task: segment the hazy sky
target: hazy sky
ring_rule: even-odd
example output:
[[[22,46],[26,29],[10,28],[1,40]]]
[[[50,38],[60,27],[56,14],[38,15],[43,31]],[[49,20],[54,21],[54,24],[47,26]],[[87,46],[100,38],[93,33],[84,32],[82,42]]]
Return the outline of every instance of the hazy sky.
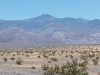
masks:
[[[26,19],[31,18],[42,15],[43,14],[49,14],[53,16],[61,18],[68,17],[79,18],[81,17],[87,19],[100,19],[100,0],[0,0],[0,19],[14,20],[19,19]]]

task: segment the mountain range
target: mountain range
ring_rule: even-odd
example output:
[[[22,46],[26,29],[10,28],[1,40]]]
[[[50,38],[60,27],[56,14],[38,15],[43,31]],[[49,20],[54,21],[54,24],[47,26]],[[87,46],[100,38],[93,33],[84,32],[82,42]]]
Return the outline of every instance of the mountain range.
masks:
[[[48,14],[43,14],[40,16],[28,19],[20,20],[0,20],[0,47],[3,48],[9,48],[26,47],[41,46],[58,45],[64,45],[81,44],[100,44],[100,20],[98,19],[91,20],[80,18],[76,19],[78,18],[64,17],[66,18],[57,18]]]

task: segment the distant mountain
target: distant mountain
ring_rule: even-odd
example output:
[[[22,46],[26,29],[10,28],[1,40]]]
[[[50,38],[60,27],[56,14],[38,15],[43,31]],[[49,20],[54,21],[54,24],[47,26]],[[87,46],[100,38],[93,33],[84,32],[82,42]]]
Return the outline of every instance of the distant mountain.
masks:
[[[43,15],[33,18],[22,20],[0,20],[0,44],[6,44],[6,43],[10,45],[11,43],[16,44],[16,43],[20,45],[20,44],[26,45],[24,44],[31,45],[39,46],[46,45],[44,46],[51,45],[62,45],[79,44],[100,44],[100,20],[97,19],[91,20],[81,18],[75,19],[77,18],[57,18],[48,14],[43,14]]]

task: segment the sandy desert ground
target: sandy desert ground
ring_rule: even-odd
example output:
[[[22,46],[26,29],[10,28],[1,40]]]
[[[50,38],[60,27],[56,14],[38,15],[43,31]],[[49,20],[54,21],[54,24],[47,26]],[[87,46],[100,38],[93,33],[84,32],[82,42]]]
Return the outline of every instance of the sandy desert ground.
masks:
[[[34,48],[28,48],[18,49],[12,50],[0,51],[0,75],[43,75],[44,72],[41,67],[43,67],[41,66],[45,64],[48,65],[56,65],[54,64],[61,65],[66,64],[67,61],[71,61],[71,58],[79,60],[77,61],[79,62],[83,62],[81,61],[87,60],[88,62],[87,69],[87,73],[88,71],[89,75],[100,75],[100,45],[74,45],[72,46],[50,46]],[[23,62],[19,65],[16,62],[19,60]],[[97,60],[97,64],[94,64],[93,59],[96,59]],[[55,59],[57,60],[52,60]]]

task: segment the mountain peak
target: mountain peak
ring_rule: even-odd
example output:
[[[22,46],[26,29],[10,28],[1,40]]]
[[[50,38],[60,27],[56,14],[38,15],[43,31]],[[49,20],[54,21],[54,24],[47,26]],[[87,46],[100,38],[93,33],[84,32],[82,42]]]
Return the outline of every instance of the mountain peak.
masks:
[[[43,14],[38,17],[45,18],[53,18],[53,16],[48,14]]]

